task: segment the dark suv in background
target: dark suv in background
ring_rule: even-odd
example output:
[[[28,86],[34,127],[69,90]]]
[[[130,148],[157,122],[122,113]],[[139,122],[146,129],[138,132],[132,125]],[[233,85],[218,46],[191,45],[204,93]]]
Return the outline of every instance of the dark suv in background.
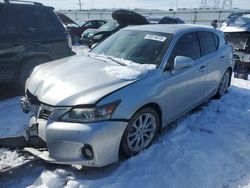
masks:
[[[68,56],[74,55],[71,48],[72,47],[71,42],[70,35],[68,34],[51,7],[44,6],[40,3],[25,1],[19,1],[5,0],[0,3],[0,79],[0,83],[13,83],[20,88],[24,88],[25,81],[35,66],[53,60],[62,58]]]

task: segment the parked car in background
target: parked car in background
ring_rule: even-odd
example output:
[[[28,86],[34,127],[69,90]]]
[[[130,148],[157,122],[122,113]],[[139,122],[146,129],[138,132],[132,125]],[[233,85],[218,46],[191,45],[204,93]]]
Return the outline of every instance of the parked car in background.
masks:
[[[129,26],[136,25],[140,25],[149,24],[148,20],[143,16],[135,12],[127,10],[119,9],[121,10],[117,10],[112,13],[112,18],[116,21],[111,21],[104,25],[99,29],[95,31],[91,34],[88,34],[88,36],[89,40],[88,45],[91,46],[95,43],[98,43],[102,41],[108,37],[112,34],[116,32],[122,28]]]
[[[225,33],[225,37],[234,50],[234,59],[235,57],[236,65],[235,69],[236,73],[235,75],[236,77],[237,73],[242,74],[244,79],[248,79],[248,75],[250,72],[250,11],[243,11],[241,12],[235,12],[229,15],[227,19],[223,22],[221,27],[220,29]]]
[[[83,32],[88,29],[97,29],[101,27],[102,25],[106,23],[106,21],[102,20],[87,20],[77,23],[72,24],[68,24],[66,27],[68,30],[71,36],[73,43],[79,42],[80,39]]]
[[[30,125],[27,130],[28,136],[37,136],[46,143],[44,149],[24,148],[29,152],[49,162],[56,163],[101,167],[116,162],[119,158],[120,151],[128,157],[137,154],[151,145],[154,139],[160,131],[170,123],[213,96],[220,97],[224,95],[230,85],[232,72],[234,65],[231,48],[225,41],[223,32],[207,27],[196,26],[180,24],[176,25],[152,25],[147,25],[124,28],[97,45],[86,55],[75,56],[56,61],[37,67],[27,81],[26,86],[26,96],[21,101],[23,110],[27,112],[31,111],[33,115],[30,120]]]
[[[0,83],[14,83],[23,89],[25,81],[35,66],[36,66],[49,61],[69,56],[74,55],[71,48],[71,38],[53,11],[53,8],[45,6],[39,3],[33,2],[27,2],[23,3],[19,1],[11,1],[5,0],[5,2],[0,4],[0,23],[1,27],[0,32]]]
[[[86,40],[88,44],[88,45],[90,48],[93,44],[98,43],[105,39],[114,33],[118,31],[121,27],[116,21],[108,21],[108,22],[99,28],[100,29],[95,30],[91,30],[88,34],[84,33],[83,37],[82,35],[82,40],[84,41]]]
[[[98,31],[103,30],[103,26],[105,29],[108,23],[105,24],[98,29],[88,29],[84,31],[80,39],[80,42],[83,44],[88,44],[90,39],[90,36],[91,38],[94,34],[95,33]]]
[[[78,26],[75,21],[74,21],[70,18],[61,12],[57,11],[54,11],[55,13],[58,17],[65,27],[66,27],[71,24],[74,24],[72,25],[76,24]]]
[[[147,19],[148,20],[150,24],[184,24],[185,22],[179,18],[175,17],[165,16],[151,16],[147,17]]]

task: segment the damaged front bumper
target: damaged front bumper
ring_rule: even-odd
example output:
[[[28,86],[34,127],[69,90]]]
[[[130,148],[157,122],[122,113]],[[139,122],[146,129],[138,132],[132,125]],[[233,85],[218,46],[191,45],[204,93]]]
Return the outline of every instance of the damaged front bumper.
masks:
[[[52,163],[67,164],[75,164],[92,167],[101,167],[118,161],[120,144],[123,133],[127,125],[127,122],[117,121],[104,121],[89,123],[82,123],[60,122],[55,120],[57,116],[66,112],[69,108],[60,108],[52,107],[41,104],[39,106],[30,104],[27,99],[22,99],[21,104],[24,111],[25,112],[32,110],[37,110],[31,118],[29,127],[27,130],[27,137],[33,136],[37,136],[46,142],[47,148],[36,149],[34,148],[25,148],[25,150],[38,157],[44,160]]]

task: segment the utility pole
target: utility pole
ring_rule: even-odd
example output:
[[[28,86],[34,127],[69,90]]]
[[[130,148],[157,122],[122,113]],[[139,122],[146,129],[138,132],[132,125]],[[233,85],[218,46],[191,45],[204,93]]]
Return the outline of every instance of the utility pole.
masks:
[[[200,4],[200,8],[203,9],[207,9],[207,8],[211,9],[211,8],[215,9],[219,9],[220,7],[220,0],[201,0]]]
[[[82,8],[82,0],[79,0],[78,6],[79,4],[79,9],[81,12]]]
[[[222,4],[222,5],[221,9],[232,9],[233,7],[233,0],[224,0]]]

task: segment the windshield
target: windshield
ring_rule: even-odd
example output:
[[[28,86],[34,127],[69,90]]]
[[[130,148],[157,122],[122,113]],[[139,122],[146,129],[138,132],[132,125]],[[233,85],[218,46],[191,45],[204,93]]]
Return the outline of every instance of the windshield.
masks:
[[[101,26],[98,30],[103,31],[109,31],[113,30],[119,26],[117,22],[107,22],[107,23]]]
[[[102,42],[97,46],[91,50],[92,53],[103,55],[119,58],[132,61],[136,63],[143,64],[153,64],[158,65],[164,53],[167,49],[170,43],[172,38],[172,34],[163,33],[157,32],[144,31],[130,30],[123,30],[118,32]]]
[[[81,27],[86,24],[86,21],[79,21],[77,22],[80,27]]]

